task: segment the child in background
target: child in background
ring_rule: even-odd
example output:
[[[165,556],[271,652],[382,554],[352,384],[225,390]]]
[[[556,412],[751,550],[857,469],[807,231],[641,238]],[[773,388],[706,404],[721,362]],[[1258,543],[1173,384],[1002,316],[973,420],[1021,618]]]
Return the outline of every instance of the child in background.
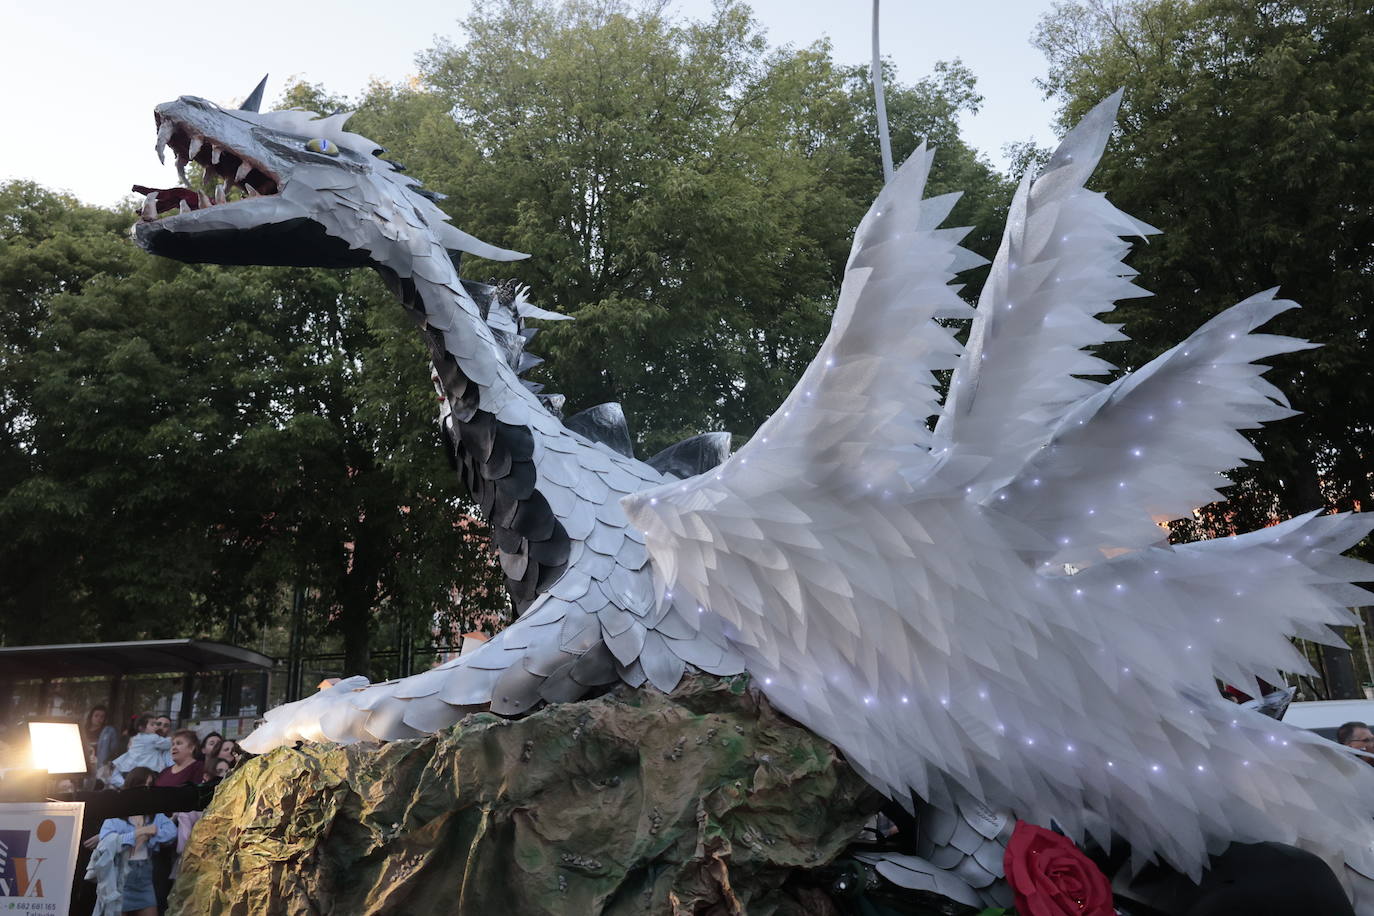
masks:
[[[113,767],[109,782],[114,787],[122,786],[127,774],[137,767],[145,767],[157,773],[171,765],[171,739],[157,734],[154,717],[145,713],[136,720],[136,732],[130,740],[128,750],[112,761]]]
[[[132,815],[127,818],[110,818],[103,821],[97,841],[109,834],[119,834],[121,845],[129,850],[128,864],[122,891],[122,913],[133,913],[137,916],[157,916],[158,908],[153,886],[153,875],[150,854],[168,843],[174,843],[177,838],[177,827],[166,815],[160,813],[153,815]],[[156,775],[150,768],[139,766],[132,769],[123,777],[126,790],[150,785]]]

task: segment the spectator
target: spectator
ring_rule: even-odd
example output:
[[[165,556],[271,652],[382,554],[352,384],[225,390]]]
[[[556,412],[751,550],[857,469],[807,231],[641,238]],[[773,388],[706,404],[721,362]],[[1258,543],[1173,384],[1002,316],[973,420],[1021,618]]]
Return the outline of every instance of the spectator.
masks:
[[[154,893],[151,854],[177,839],[176,825],[165,815],[160,813],[153,815],[132,815],[127,818],[110,818],[103,822],[99,835],[86,842],[92,847],[108,834],[118,834],[122,846],[130,850],[122,888],[122,913],[133,913],[137,916],[158,916],[158,902]],[[151,769],[140,766],[130,770],[124,778],[125,788],[140,788],[149,784],[155,775]]]
[[[146,767],[156,773],[168,767],[172,762],[170,751],[172,742],[167,738],[157,734],[155,728],[155,719],[151,716],[146,714],[139,717],[135,724],[136,733],[130,740],[128,750],[112,762],[112,771],[109,781],[110,785],[118,787],[123,784],[127,774],[137,767]]]
[[[217,732],[211,732],[202,739],[197,757],[205,762],[207,769],[210,765],[210,762],[217,758],[219,747],[223,741],[223,737]]]
[[[231,769],[237,765],[239,754],[237,742],[231,739],[225,739],[221,744],[218,755],[219,759],[222,759],[228,762]]]
[[[195,757],[199,746],[199,739],[195,732],[188,729],[176,731],[171,740],[171,763],[157,775],[154,785],[162,787],[173,787],[190,784],[196,784],[204,781],[204,770],[202,762]]]
[[[222,780],[227,776],[231,768],[229,761],[222,758],[218,758],[213,761],[212,772],[215,779]]]
[[[195,732],[184,728],[173,735],[171,753],[172,763],[157,776],[154,785],[168,788],[203,783],[206,779],[203,761],[196,757],[201,742]],[[155,853],[152,864],[153,886],[159,912],[164,912],[170,891],[178,857],[179,844],[173,844]]]
[[[163,737],[169,737],[172,730],[172,726],[171,719],[166,715],[160,715],[155,718],[156,726],[156,730],[157,734]]]
[[[1341,725],[1337,732],[1337,741],[1341,744],[1366,753],[1374,752],[1374,733],[1365,722],[1353,721]],[[1366,756],[1364,761],[1374,766],[1374,757]]]
[[[98,774],[100,770],[112,761],[123,749],[118,747],[119,735],[113,725],[107,723],[108,715],[106,707],[102,705],[96,705],[91,708],[87,715],[83,732],[83,737],[87,750],[87,756],[92,775]]]

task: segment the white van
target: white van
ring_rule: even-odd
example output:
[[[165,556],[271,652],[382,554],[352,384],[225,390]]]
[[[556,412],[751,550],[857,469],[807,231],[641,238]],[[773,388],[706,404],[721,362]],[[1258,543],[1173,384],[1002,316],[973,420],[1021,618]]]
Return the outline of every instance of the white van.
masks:
[[[1374,724],[1374,700],[1362,699],[1297,702],[1290,704],[1282,721],[1304,729],[1313,731],[1335,741],[1337,729],[1343,724],[1354,721]]]

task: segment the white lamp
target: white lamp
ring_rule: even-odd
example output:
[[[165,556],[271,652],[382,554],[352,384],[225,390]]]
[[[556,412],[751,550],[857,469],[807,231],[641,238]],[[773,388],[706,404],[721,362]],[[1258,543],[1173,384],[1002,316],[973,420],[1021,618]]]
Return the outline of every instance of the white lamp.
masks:
[[[70,721],[49,719],[28,720],[32,766],[36,769],[45,770],[51,775],[85,775],[87,771],[87,761],[79,723]]]

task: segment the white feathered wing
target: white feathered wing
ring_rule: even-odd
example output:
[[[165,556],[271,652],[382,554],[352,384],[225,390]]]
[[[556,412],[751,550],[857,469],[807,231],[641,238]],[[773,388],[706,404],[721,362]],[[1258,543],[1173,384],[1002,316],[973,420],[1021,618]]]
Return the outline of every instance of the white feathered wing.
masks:
[[[1374,770],[1342,748],[1222,700],[1214,678],[1237,684],[1309,668],[1286,637],[1337,641],[1328,626],[1350,622],[1345,606],[1369,601],[1351,582],[1374,579],[1372,567],[1339,556],[1374,527],[1364,516],[1303,517],[1241,537],[1169,548],[1158,524],[1211,499],[1226,469],[1257,455],[1236,431],[1291,414],[1253,360],[1306,346],[1302,341],[1250,333],[1287,304],[1263,293],[1213,319],[1182,345],[1109,387],[1076,376],[1110,368],[1082,350],[1116,334],[1096,317],[1133,288],[1120,235],[1151,231],[1082,186],[1105,145],[1118,100],[1113,96],[1071,133],[1039,179],[1021,188],[967,351],[934,318],[969,314],[947,283],[976,259],[956,244],[963,231],[937,229],[953,200],[920,200],[932,154],[918,149],[881,195],[858,230],[829,337],[791,395],[746,446],[713,473],[626,497],[627,515],[644,530],[656,573],[724,619],[762,689],[777,706],[834,742],[876,786],[904,801],[910,792],[947,807],[960,789],[1031,821],[1126,838],[1139,862],[1156,856],[1194,877],[1227,843],[1269,840],[1299,844],[1374,875]],[[926,424],[939,410],[932,370],[957,366],[950,403],[934,436]]]

